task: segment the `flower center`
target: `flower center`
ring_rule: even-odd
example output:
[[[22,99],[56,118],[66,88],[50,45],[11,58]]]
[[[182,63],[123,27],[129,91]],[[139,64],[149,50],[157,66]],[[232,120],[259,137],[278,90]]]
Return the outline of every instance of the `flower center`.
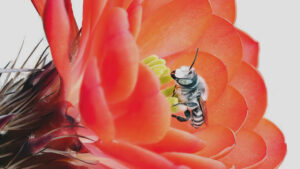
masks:
[[[166,65],[166,61],[163,59],[162,59],[155,55],[151,55],[142,60],[142,62],[156,74],[160,81],[160,84],[163,85],[167,84],[168,82],[172,81],[172,79],[170,75],[170,67],[169,69]],[[172,106],[178,103],[178,99],[175,95],[174,97],[173,94],[174,86],[170,87],[166,87],[161,89],[161,93],[165,95],[166,96],[168,101],[171,106],[171,110],[173,112],[178,112],[178,111],[175,106]]]

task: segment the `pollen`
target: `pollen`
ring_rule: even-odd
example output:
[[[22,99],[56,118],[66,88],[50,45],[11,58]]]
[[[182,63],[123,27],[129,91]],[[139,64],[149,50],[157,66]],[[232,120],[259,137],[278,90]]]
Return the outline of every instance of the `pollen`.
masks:
[[[160,84],[163,85],[168,83],[172,81],[172,79],[170,75],[170,67],[169,69],[166,65],[166,61],[163,59],[155,55],[151,55],[142,60],[142,62],[156,74],[160,81]],[[173,95],[174,86],[170,87],[169,87],[162,89],[161,88],[161,93],[165,95],[170,105],[173,105],[178,103],[178,98],[174,96]],[[177,112],[177,111],[176,107],[172,106],[171,107],[172,112]]]

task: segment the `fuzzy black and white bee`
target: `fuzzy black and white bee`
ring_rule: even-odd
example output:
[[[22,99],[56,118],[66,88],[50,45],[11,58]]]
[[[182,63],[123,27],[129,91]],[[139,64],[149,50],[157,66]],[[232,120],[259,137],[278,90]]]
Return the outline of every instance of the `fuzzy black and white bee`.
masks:
[[[187,108],[184,112],[185,117],[179,116],[172,113],[172,117],[176,118],[178,121],[183,122],[191,120],[191,126],[197,129],[199,127],[205,122],[205,118],[206,112],[205,104],[207,96],[207,86],[205,81],[202,77],[198,75],[193,66],[196,60],[198,52],[198,48],[195,57],[190,67],[186,66],[183,66],[171,72],[171,76],[176,82],[176,84],[173,93],[173,97],[176,93],[180,102],[172,106],[184,105]]]

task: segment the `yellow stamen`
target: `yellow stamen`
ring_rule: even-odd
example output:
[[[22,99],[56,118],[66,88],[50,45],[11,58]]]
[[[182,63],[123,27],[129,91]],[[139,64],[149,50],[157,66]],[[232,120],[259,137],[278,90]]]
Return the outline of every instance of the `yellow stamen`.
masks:
[[[166,65],[166,61],[163,59],[162,59],[155,55],[152,55],[141,61],[148,67],[157,75],[160,81],[161,85],[165,84],[171,81],[172,81],[172,79],[170,75],[170,70]],[[172,113],[173,112],[177,112],[176,107],[172,106],[173,105],[178,103],[178,99],[179,98],[171,96],[173,95],[174,86],[161,90],[162,94],[164,94],[167,98],[168,101],[171,106]]]

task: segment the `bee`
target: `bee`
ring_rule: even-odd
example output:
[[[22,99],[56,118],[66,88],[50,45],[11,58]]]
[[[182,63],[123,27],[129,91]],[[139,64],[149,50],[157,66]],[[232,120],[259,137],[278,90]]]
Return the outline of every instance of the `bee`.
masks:
[[[172,106],[184,105],[187,109],[184,112],[185,117],[180,116],[173,114],[171,115],[176,119],[181,122],[185,122],[191,120],[191,126],[197,129],[205,122],[206,109],[205,105],[207,96],[207,86],[205,81],[202,77],[198,75],[193,66],[196,60],[199,48],[197,49],[195,57],[190,67],[186,66],[183,66],[171,72],[171,76],[176,82],[173,92],[173,97],[176,93],[180,102]]]

